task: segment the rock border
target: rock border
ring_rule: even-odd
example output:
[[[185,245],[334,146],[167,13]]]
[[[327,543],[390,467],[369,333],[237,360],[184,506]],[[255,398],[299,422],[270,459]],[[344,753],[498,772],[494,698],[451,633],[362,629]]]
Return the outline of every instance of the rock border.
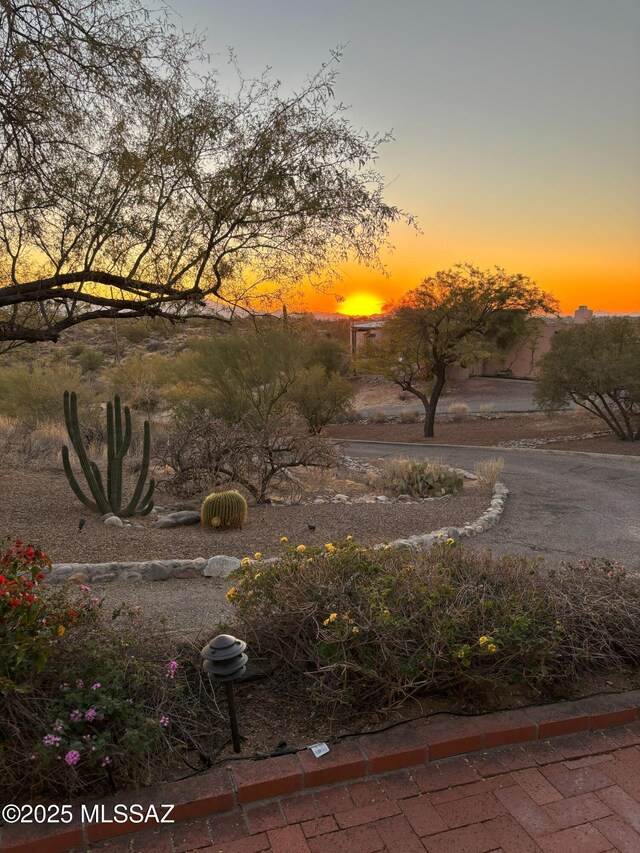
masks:
[[[240,567],[241,562],[239,558],[226,555],[215,555],[209,558],[162,560],[139,562],[117,562],[92,564],[76,563],[54,564],[46,579],[50,582],[103,583],[117,580],[132,581],[159,581],[205,577],[226,578],[231,572]],[[418,534],[408,537],[374,545],[373,549],[395,549],[405,547],[419,549],[427,549],[437,542],[445,541],[450,538],[456,541],[483,533],[498,523],[503,512],[509,490],[503,482],[496,482],[490,505],[476,520],[461,527],[445,527],[423,535]],[[456,469],[466,479],[477,479],[475,475],[462,469]],[[262,563],[276,562],[278,558],[261,559]]]

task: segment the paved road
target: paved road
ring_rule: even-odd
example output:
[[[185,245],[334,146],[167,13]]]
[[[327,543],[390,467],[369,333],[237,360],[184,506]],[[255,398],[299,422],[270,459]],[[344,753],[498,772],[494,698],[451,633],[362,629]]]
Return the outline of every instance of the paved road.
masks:
[[[499,455],[505,459],[503,480],[511,491],[501,520],[496,527],[470,541],[473,547],[489,547],[497,553],[520,553],[543,556],[550,561],[575,560],[592,556],[616,559],[628,568],[640,570],[640,458],[625,456],[608,456],[575,452],[438,446],[431,445],[427,448],[412,445],[368,442],[347,442],[343,445],[350,456],[370,458],[400,456],[418,458],[441,457],[447,462],[471,470],[477,461]]]
[[[504,379],[489,377],[474,377],[467,379],[449,381],[445,387],[445,394],[439,402],[439,413],[446,414],[449,405],[453,403],[467,403],[471,412],[478,412],[482,406],[490,405],[494,411],[509,412],[526,412],[539,411],[534,400],[535,382],[526,380]],[[389,405],[373,405],[365,407],[356,407],[361,415],[368,416],[376,412],[384,411],[388,415],[397,415],[412,410],[423,412],[422,404],[411,394],[406,402]]]

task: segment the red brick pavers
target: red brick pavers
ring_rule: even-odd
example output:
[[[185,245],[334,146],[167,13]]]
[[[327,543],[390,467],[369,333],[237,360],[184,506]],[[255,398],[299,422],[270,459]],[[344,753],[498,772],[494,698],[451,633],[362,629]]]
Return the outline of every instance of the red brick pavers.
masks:
[[[93,845],[88,849],[108,853],[260,853],[267,850],[276,853],[472,853],[640,853],[640,722],[602,732],[581,732],[554,738],[552,742],[516,743],[481,752],[435,761],[420,767],[289,794],[268,801],[246,805],[225,814],[180,825],[159,834],[144,833]]]

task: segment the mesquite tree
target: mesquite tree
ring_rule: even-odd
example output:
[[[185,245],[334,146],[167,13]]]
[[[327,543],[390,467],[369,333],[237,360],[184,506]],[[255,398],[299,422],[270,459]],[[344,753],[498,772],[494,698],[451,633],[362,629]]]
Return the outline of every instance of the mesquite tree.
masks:
[[[149,12],[135,0],[4,0],[0,4],[0,302],[0,351],[25,342],[56,341],[61,331],[86,320],[139,316],[164,317],[174,322],[195,315],[228,319],[238,305],[252,305],[303,279],[321,283],[329,270],[348,257],[374,263],[390,223],[404,214],[382,200],[383,178],[372,166],[384,137],[354,129],[332,94],[339,53],[296,91],[286,94],[266,75],[252,81],[238,76],[237,93],[228,96],[213,77],[196,73],[197,45],[171,28],[169,20]],[[214,298],[217,314],[205,301]]]
[[[584,325],[567,326],[556,333],[552,339],[550,351],[542,357],[536,385],[536,401],[544,410],[551,411],[571,401],[603,420],[619,440],[640,441],[640,319],[628,317],[610,317],[590,321]]]
[[[408,293],[385,324],[380,340],[371,343],[364,352],[360,362],[368,369],[383,375],[420,400],[425,409],[424,436],[433,438],[436,409],[446,382],[447,369],[450,365],[461,364],[467,365],[497,353],[500,339],[515,343],[526,331],[526,319],[535,313],[550,313],[556,310],[556,301],[536,286],[531,280],[520,274],[509,274],[499,267],[484,271],[469,264],[458,264],[453,269],[439,272],[423,281],[418,288]]]

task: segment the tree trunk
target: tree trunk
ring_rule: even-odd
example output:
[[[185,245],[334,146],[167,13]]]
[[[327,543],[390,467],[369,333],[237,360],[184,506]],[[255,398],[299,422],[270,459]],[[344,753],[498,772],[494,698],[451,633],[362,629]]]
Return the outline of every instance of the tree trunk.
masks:
[[[435,413],[435,408],[426,402],[425,406],[424,435],[426,437],[434,437]]]
[[[424,432],[424,437],[434,437],[435,418],[438,401],[444,387],[446,379],[445,375],[446,371],[446,365],[441,368],[438,368],[436,374],[436,380],[429,400],[423,399],[425,411]]]

